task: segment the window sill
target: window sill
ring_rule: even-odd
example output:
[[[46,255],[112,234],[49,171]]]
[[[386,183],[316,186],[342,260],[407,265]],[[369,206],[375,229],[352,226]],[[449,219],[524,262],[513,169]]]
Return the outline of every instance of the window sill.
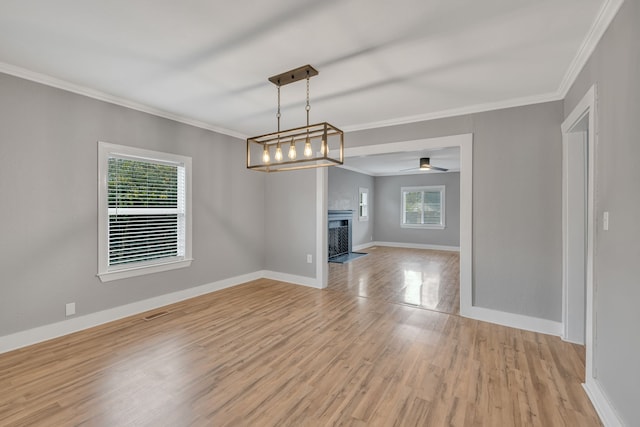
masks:
[[[409,224],[401,224],[401,228],[416,229],[429,229],[442,230],[446,228],[444,225],[429,225],[415,224],[417,225]]]
[[[97,274],[102,282],[107,282],[127,278],[160,272],[176,269],[188,267],[190,266],[193,259],[182,259],[184,260],[175,261],[159,264],[139,266],[138,267],[126,268],[103,272]]]

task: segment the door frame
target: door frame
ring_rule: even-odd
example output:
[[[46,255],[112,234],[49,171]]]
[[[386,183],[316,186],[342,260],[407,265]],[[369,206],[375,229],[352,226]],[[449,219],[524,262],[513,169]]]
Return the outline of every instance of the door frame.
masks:
[[[460,147],[460,315],[467,317],[472,317],[473,303],[472,276],[473,261],[472,238],[473,217],[472,213],[473,157],[473,133],[406,141],[377,144],[344,149],[345,158],[349,157],[410,151],[425,149],[456,147]],[[326,168],[319,168],[317,174],[317,206],[316,218],[321,220],[317,224],[316,252],[323,265],[318,265],[316,270],[318,287],[323,288],[327,286],[328,270],[326,266],[327,248],[326,240],[327,226],[327,216],[326,209],[327,203],[328,181]]]
[[[597,86],[593,85],[563,122],[561,126],[563,149],[562,178],[562,227],[563,249],[562,305],[563,339],[567,338],[566,336],[569,322],[571,321],[568,306],[568,283],[567,276],[568,254],[567,246],[568,236],[567,218],[568,196],[567,188],[569,159],[568,154],[569,135],[584,118],[588,117],[587,168],[587,200],[586,207],[587,211],[586,230],[586,279],[585,342],[586,351],[585,378],[585,383],[596,378],[594,366],[595,340],[594,330],[596,314],[594,310],[594,296],[596,289],[594,281],[595,223],[595,159],[598,134],[597,133],[597,113],[596,109],[597,97]]]

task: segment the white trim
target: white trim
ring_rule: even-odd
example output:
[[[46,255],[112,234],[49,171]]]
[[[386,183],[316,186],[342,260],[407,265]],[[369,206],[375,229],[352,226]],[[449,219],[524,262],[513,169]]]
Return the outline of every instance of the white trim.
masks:
[[[187,267],[191,266],[192,256],[192,157],[115,144],[102,141],[98,141],[98,266],[97,276],[104,282]],[[109,230],[108,185],[108,161],[111,156],[144,160],[177,166],[184,171],[184,192],[183,196],[180,187],[178,193],[180,205],[180,197],[184,198],[184,253],[174,258],[144,263],[136,263],[129,266],[113,267],[109,265],[108,255],[109,251]]]
[[[299,285],[310,287],[318,289],[321,289],[316,278],[309,277],[296,275],[268,270],[263,270],[261,273],[263,278],[273,280]]]
[[[472,134],[459,134],[454,135],[424,139],[412,140],[354,147],[349,147],[344,149],[344,157],[356,157],[392,153],[416,151],[424,149],[456,147],[465,144],[472,139]]]
[[[327,226],[328,204],[328,172],[327,168],[317,168],[316,177],[316,263],[316,281],[314,287],[322,289],[328,287],[328,230]]]
[[[343,131],[348,132],[399,125],[497,110],[537,104],[561,100],[565,98],[569,90],[621,6],[624,0],[607,0],[603,6],[568,68],[556,92],[485,103],[451,109],[347,126],[342,127]],[[70,82],[20,67],[6,63],[0,62],[0,72],[110,103],[207,130],[242,139],[246,139],[249,135],[172,113]]]
[[[135,315],[182,301],[265,277],[264,271],[258,271],[183,290],[104,310],[19,332],[1,337],[0,342],[0,353],[6,352],[90,328],[123,318]]]
[[[565,74],[558,88],[557,93],[561,99],[564,99],[581,71],[595,49],[600,40],[616,15],[624,0],[606,0],[602,6],[598,14],[576,54]]]
[[[432,120],[485,112],[556,101],[563,100],[591,55],[620,8],[625,0],[606,0],[567,70],[556,91],[549,93],[480,104],[447,110],[402,117],[386,120],[365,123],[342,127],[342,131],[349,132],[400,125]]]
[[[472,306],[472,279],[473,275],[472,250],[473,222],[472,202],[473,192],[473,134],[463,134],[432,138],[379,144],[348,148],[344,149],[344,157],[351,157],[426,149],[450,147],[460,147],[460,312],[462,316],[471,317],[468,313],[468,308]],[[318,246],[317,251],[327,249]],[[326,221],[322,227],[327,227]],[[316,245],[322,244],[317,240]],[[324,192],[328,191],[325,185]]]
[[[582,385],[585,391],[592,403],[602,422],[605,427],[623,427],[624,425],[606,396],[597,380],[587,378],[587,381]]]
[[[596,379],[594,356],[597,343],[594,332],[594,294],[595,290],[594,275],[595,231],[595,177],[596,173],[595,168],[596,146],[598,137],[597,118],[597,88],[594,84],[563,122],[561,126],[563,141],[563,155],[568,143],[568,134],[577,123],[587,114],[589,122],[588,127],[588,141],[587,152],[588,162],[587,169],[588,173],[587,192],[587,226],[586,271],[586,287],[585,340],[586,352],[585,375],[586,381]],[[562,226],[563,248],[562,306],[563,338],[566,334],[565,330],[568,320],[566,266],[567,265],[565,203],[567,195],[564,183],[566,179],[566,170],[565,159],[563,163],[563,189],[562,193],[563,201],[563,222]]]
[[[471,133],[470,139],[460,142],[460,221],[459,225],[460,241],[460,315],[470,317],[468,310],[473,305],[473,221],[473,137]]]
[[[420,249],[434,250],[447,251],[460,252],[460,247],[452,246],[441,245],[423,244],[414,243],[396,242],[372,242],[371,246],[393,247],[397,248]]]
[[[400,125],[432,120],[485,112],[509,108],[531,105],[561,100],[564,99],[558,92],[531,96],[480,104],[447,110],[396,118],[392,119],[340,127],[345,132],[350,132]]]
[[[368,172],[354,167],[343,164],[341,165],[337,165],[336,167],[348,170],[365,175],[370,176],[375,176]]]
[[[241,139],[245,139],[249,136],[236,131],[224,128],[176,114],[110,94],[84,86],[73,83],[44,74],[32,71],[6,63],[0,61],[0,72],[27,80],[31,81],[91,98],[145,113],[164,118],[199,128]]]
[[[177,269],[190,267],[193,259],[181,259],[177,261],[172,261],[147,265],[137,265],[131,268],[122,268],[98,273],[97,276],[100,278],[101,282],[106,282],[155,273],[157,273]]]
[[[355,253],[356,252],[375,246],[377,242],[371,241],[373,242],[370,242],[358,245],[353,246],[352,249]]]
[[[562,335],[562,323],[546,319],[511,313],[496,310],[475,306],[467,308],[466,316],[478,320],[515,328],[556,336]]]

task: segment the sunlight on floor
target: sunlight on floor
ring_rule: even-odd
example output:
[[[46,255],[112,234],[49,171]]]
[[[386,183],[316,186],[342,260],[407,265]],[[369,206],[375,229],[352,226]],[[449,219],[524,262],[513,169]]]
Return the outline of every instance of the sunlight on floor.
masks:
[[[419,307],[442,312],[455,314],[459,313],[459,254],[454,252],[379,247],[368,256],[345,265],[330,263],[329,268],[330,274],[329,289],[344,291],[363,297],[380,299],[391,302]]]

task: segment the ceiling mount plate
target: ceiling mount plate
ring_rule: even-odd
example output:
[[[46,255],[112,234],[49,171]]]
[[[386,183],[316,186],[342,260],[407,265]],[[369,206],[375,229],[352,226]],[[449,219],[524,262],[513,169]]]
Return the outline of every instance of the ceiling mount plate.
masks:
[[[307,78],[307,76],[312,77],[318,75],[319,73],[315,68],[310,65],[305,65],[289,71],[268,78],[268,80],[277,86],[283,86]]]

